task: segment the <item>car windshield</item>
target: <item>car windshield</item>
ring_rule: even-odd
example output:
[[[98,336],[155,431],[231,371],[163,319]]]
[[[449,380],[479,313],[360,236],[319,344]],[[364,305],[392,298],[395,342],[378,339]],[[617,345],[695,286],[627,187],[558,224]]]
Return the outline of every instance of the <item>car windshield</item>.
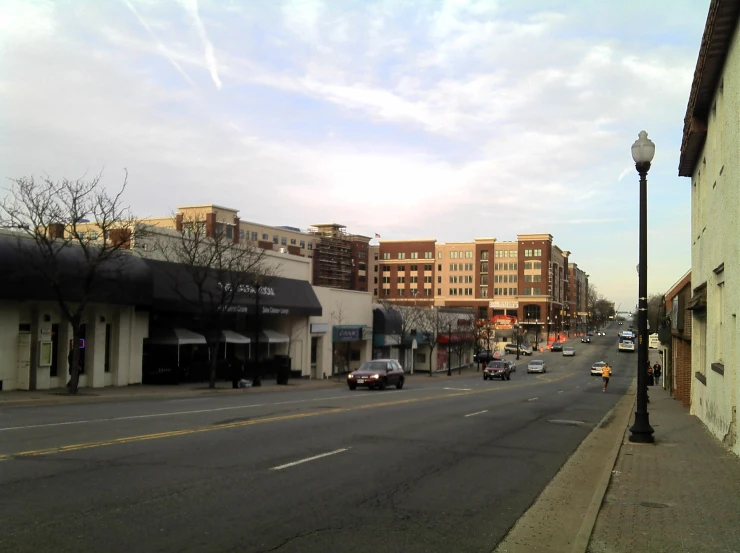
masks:
[[[534,360],[529,362],[530,365],[542,365],[543,363],[543,361],[541,360]]]
[[[377,371],[385,371],[388,365],[388,363],[384,361],[371,361],[363,363],[359,368],[358,371],[366,371],[370,372]]]
[[[503,368],[507,367],[505,362],[497,361],[493,361],[488,364],[488,368]]]
[[[566,347],[565,346],[564,351],[570,352],[574,351],[574,348],[572,347]]]
[[[595,368],[604,366],[606,364],[603,362],[598,362],[593,365],[594,369]]]

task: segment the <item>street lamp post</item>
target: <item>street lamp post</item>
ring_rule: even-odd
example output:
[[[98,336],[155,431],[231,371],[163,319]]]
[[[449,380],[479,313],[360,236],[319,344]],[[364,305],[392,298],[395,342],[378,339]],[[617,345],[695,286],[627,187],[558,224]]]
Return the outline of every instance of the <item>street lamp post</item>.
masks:
[[[646,131],[641,131],[631,148],[633,160],[640,177],[639,228],[639,263],[638,310],[637,403],[634,423],[630,430],[629,441],[639,443],[654,443],[654,431],[649,422],[647,384],[648,343],[647,336],[647,312],[648,308],[647,289],[647,174],[650,168],[655,152],[655,145],[647,136]]]
[[[447,376],[452,376],[451,369],[451,361],[452,357],[451,352],[452,352],[451,343],[452,345],[451,339],[452,325],[448,323],[448,334],[447,357],[448,357],[447,364]]]
[[[520,352],[520,333],[519,331],[520,327],[519,323],[515,323],[513,326],[516,334],[516,360],[519,360]]]

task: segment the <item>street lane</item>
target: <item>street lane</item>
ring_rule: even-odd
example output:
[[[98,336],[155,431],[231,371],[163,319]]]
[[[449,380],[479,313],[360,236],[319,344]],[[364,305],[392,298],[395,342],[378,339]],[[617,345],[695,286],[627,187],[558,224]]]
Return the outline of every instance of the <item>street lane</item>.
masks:
[[[0,547],[9,551],[484,551],[492,549],[586,435],[626,390],[636,357],[616,354],[616,338],[598,338],[590,345],[576,344],[578,355],[571,359],[544,352],[550,369],[546,375],[525,375],[525,358],[509,382],[483,382],[481,377],[429,380],[433,383],[386,393],[313,390],[317,400],[280,406],[261,397],[248,399],[260,404],[245,411],[213,411],[125,421],[125,432],[215,429],[39,456],[12,458],[0,463],[0,493],[10,500],[0,505],[0,514],[7,523]],[[115,439],[124,421],[97,423],[0,432],[4,453],[19,453],[5,442],[13,433],[30,434],[33,445],[72,444],[86,436],[69,432],[95,432],[91,437]],[[616,365],[609,394],[600,393],[600,379],[587,375],[591,362],[605,358]],[[159,406],[160,412],[184,411],[176,405]],[[293,417],[246,425],[251,421],[278,416]],[[23,415],[14,412],[12,425],[22,427]],[[136,404],[135,413],[157,408]],[[126,412],[126,404],[116,404],[117,415]],[[215,399],[200,405],[224,405]],[[454,387],[471,391],[443,390]]]

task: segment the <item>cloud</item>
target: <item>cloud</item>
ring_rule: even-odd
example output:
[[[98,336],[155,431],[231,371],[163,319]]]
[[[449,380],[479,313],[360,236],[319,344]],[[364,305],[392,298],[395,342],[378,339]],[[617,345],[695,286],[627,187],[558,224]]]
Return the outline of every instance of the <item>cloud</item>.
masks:
[[[6,177],[45,172],[55,176],[73,176],[105,167],[107,176],[126,166],[131,174],[130,200],[136,212],[157,215],[187,203],[225,203],[241,210],[244,217],[268,223],[305,227],[318,220],[336,220],[359,232],[393,238],[435,236],[441,241],[467,240],[480,235],[512,240],[518,232],[550,232],[598,284],[626,279],[614,293],[633,285],[632,235],[620,232],[636,224],[636,189],[625,180],[632,170],[629,148],[641,127],[650,129],[660,150],[651,172],[651,194],[667,194],[676,187],[676,153],[705,14],[699,7],[668,11],[651,8],[629,26],[603,25],[597,22],[629,19],[624,11],[640,7],[630,0],[623,4],[462,1],[397,2],[393,0],[248,2],[144,1],[73,3],[65,11],[41,0],[0,6],[0,26],[12,14],[14,24],[0,28],[4,60],[0,81],[1,112],[0,161]],[[669,213],[685,214],[688,196],[679,200]],[[670,36],[656,45],[657,29],[670,29]],[[662,213],[666,227],[685,222]],[[663,251],[677,249],[668,234]]]
[[[218,65],[215,54],[213,45],[209,39],[202,20],[199,14],[198,4],[197,0],[179,0],[193,21],[197,30],[205,51],[205,59],[212,79],[217,89],[222,89],[222,83],[219,76]]]

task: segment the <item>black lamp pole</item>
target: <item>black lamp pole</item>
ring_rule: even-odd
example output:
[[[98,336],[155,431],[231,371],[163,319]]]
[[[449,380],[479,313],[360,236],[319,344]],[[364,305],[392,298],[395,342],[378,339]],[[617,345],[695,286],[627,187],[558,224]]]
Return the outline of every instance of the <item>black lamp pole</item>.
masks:
[[[647,384],[648,345],[647,326],[648,301],[647,296],[647,174],[650,168],[655,146],[648,138],[646,131],[640,131],[638,139],[632,147],[632,154],[636,164],[636,168],[640,176],[639,248],[638,324],[637,389],[637,404],[634,423],[630,430],[629,441],[639,443],[654,443],[654,431],[649,422]]]
[[[452,345],[451,338],[451,324],[448,324],[448,344],[447,351],[448,361],[447,376],[452,376],[451,369],[452,350],[451,343]]]
[[[517,348],[516,355],[516,360],[519,360],[520,356],[520,337],[519,326],[517,323],[514,327],[516,334],[516,344]]]

